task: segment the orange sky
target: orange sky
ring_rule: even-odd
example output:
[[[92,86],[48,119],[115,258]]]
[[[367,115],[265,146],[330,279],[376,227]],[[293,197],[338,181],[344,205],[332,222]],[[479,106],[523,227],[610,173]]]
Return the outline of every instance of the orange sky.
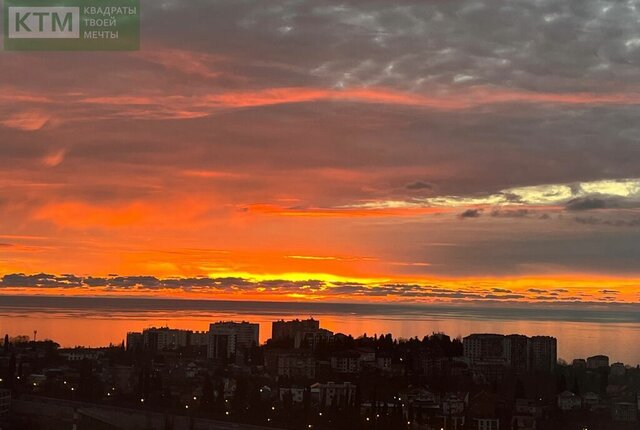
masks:
[[[635,32],[610,40],[608,11],[587,11],[571,23],[561,22],[563,14],[482,3],[474,10],[437,2],[405,6],[353,4],[338,8],[300,6],[287,15],[274,6],[225,5],[172,6],[171,25],[167,20],[168,9],[149,4],[140,52],[84,53],[1,52],[0,83],[0,294],[95,294],[275,300],[611,303],[640,301],[640,185],[637,116],[640,99]],[[565,40],[563,31],[569,24],[602,33],[599,37]],[[478,13],[496,25],[473,26]],[[213,18],[204,25],[197,17]]]

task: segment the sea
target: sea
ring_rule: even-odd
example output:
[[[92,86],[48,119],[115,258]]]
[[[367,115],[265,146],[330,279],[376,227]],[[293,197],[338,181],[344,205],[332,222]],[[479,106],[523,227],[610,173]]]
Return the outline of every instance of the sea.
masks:
[[[539,335],[555,336],[558,340],[558,357],[569,362],[576,358],[584,358],[600,354],[608,355],[611,361],[635,366],[640,364],[640,305],[633,304],[581,305],[561,305],[511,304],[489,305],[480,303],[444,304],[288,302],[265,302],[144,298],[17,296],[1,295],[0,300],[0,335],[14,337],[20,335],[53,340],[63,347],[87,346],[96,347],[122,343],[129,331],[139,331],[151,327],[168,327],[207,332],[210,323],[221,321],[248,321],[260,324],[260,338],[262,343],[271,336],[271,322],[282,319],[314,318],[320,321],[321,326],[334,332],[358,336],[390,333],[397,338],[421,337],[438,332],[445,333],[453,338],[466,336],[473,333],[522,334],[530,336]]]

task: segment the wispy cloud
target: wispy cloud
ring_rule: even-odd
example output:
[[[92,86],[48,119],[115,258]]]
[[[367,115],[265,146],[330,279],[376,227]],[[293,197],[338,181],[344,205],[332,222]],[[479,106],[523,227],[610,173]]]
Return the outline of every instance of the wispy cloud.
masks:
[[[31,110],[32,111],[25,111],[14,114],[0,120],[0,124],[6,127],[26,131],[37,131],[41,129],[50,121],[51,117],[44,112]]]

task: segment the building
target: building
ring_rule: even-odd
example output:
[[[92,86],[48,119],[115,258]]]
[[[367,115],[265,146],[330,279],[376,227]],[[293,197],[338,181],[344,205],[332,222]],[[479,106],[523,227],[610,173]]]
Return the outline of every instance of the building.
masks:
[[[517,372],[522,373],[526,372],[529,367],[529,341],[528,336],[512,334],[514,335],[509,335],[504,338],[504,356],[507,364]]]
[[[496,395],[483,391],[473,396],[469,401],[468,410],[467,414],[469,418],[468,423],[470,429],[479,430],[500,430],[500,420],[497,414],[497,405],[498,403]]]
[[[608,368],[609,366],[609,357],[604,355],[597,355],[595,356],[589,357],[587,360],[587,368],[590,369]]]
[[[563,411],[568,411],[582,408],[582,401],[581,397],[569,391],[565,391],[557,396],[557,404],[559,408]]]
[[[264,355],[266,368],[273,374],[293,378],[314,379],[316,376],[316,367],[317,363],[312,354],[307,351],[291,349],[274,349],[265,351]]]
[[[101,349],[96,349],[77,347],[78,348],[66,349],[59,349],[60,356],[65,358],[68,361],[74,361],[72,362],[87,360],[96,360],[104,356],[105,351]]]
[[[10,409],[11,401],[11,392],[8,390],[0,389],[0,423],[8,419]]]
[[[167,327],[157,328],[153,327],[148,329],[143,330],[142,335],[144,348],[153,351],[157,351],[174,350],[188,346],[191,332],[187,330],[171,329]]]
[[[334,354],[330,357],[330,361],[331,369],[337,373],[348,374],[355,374],[360,372],[362,367],[361,364],[360,354],[355,351],[345,351]]]
[[[259,346],[259,324],[244,322],[225,322],[211,323],[209,331],[209,335],[208,358],[219,359],[228,359],[237,355],[255,346]]]
[[[311,399],[312,403],[322,408],[327,407],[337,407],[346,408],[354,405],[356,397],[356,393],[357,387],[349,382],[337,384],[333,382],[327,382],[326,384],[318,383],[311,385],[310,389]]]
[[[134,366],[119,365],[115,365],[109,367],[106,371],[105,379],[111,387],[115,388],[118,392],[125,393],[132,393],[136,385],[136,370]]]
[[[450,393],[441,398],[441,412],[444,422],[442,428],[454,430],[460,430],[464,428],[465,420],[465,409],[468,398],[468,394],[458,393]]]
[[[139,332],[128,332],[126,336],[126,347],[127,351],[136,350],[142,350],[144,347],[143,333]]]
[[[536,430],[536,419],[542,415],[542,407],[537,404],[533,399],[516,399],[514,410],[512,417],[512,424],[511,428],[515,430]]]
[[[427,354],[423,354],[418,358],[416,360],[416,365],[422,373],[424,375],[428,377],[434,377],[442,375],[449,372],[451,360],[448,357],[434,356]]]
[[[502,379],[508,364],[505,351],[505,336],[494,334],[473,334],[463,339],[463,353],[470,366],[476,373],[476,380],[484,382],[496,382]]]
[[[299,331],[295,333],[294,342],[294,348],[304,348],[314,350],[321,344],[330,342],[333,336],[333,332],[325,329],[315,329],[311,330],[305,330]]]
[[[552,372],[555,368],[557,361],[557,339],[549,336],[534,336],[529,339],[529,355],[530,363],[529,370],[548,373]]]
[[[574,359],[572,362],[572,366],[577,369],[586,369],[587,366],[586,361],[587,360],[581,359]]]
[[[382,353],[377,353],[376,356],[376,367],[380,368],[381,369],[387,369],[391,367],[393,360],[392,361],[392,356],[390,354]]]
[[[516,430],[536,430],[536,420],[534,417],[527,415],[513,415],[512,420],[512,428]]]
[[[612,420],[618,422],[636,422],[638,418],[638,408],[636,403],[630,402],[614,402],[612,406]]]
[[[289,401],[294,404],[299,404],[303,403],[304,399],[305,391],[307,391],[303,388],[289,387],[284,388],[279,388],[279,400],[285,404]]]
[[[305,354],[284,354],[278,357],[278,365],[277,376],[284,376],[292,378],[299,378],[312,379],[316,377],[316,361],[313,356]]]
[[[462,416],[464,413],[467,396],[466,394],[453,393],[449,393],[442,398],[441,404],[442,410],[442,414],[446,416]]]
[[[611,364],[610,375],[614,377],[621,377],[625,375],[626,373],[626,368],[624,364],[622,363],[619,362]]]
[[[471,364],[481,361],[493,360],[500,361],[505,361],[505,351],[504,347],[505,341],[505,336],[496,334],[471,334],[463,339],[463,351],[464,357],[468,359]]]
[[[294,320],[288,321],[280,320],[272,323],[272,340],[277,341],[290,341],[295,348],[315,349],[320,343],[327,343],[333,338],[333,332],[320,328],[320,322],[312,318],[305,320]]]
[[[472,371],[476,372],[474,378],[479,382],[498,382],[506,375],[507,370],[523,373],[531,371],[550,373],[555,367],[557,360],[557,338],[546,336],[536,336],[529,338],[523,335],[473,334],[463,338],[463,354]]]
[[[305,320],[299,320],[299,319],[288,321],[281,320],[272,322],[272,339],[275,341],[288,339],[293,340],[298,332],[320,330],[320,322],[312,318]]]
[[[401,395],[403,403],[401,404],[404,418],[408,420],[414,421],[426,424],[430,428],[443,424],[444,419],[441,415],[440,400],[439,396],[425,389],[411,389]]]
[[[596,407],[600,404],[600,396],[597,394],[593,392],[587,392],[581,396],[582,398],[582,403],[584,408],[587,409],[592,409]]]
[[[126,338],[126,346],[127,350],[139,350],[146,349],[154,351],[173,350],[190,346],[200,347],[208,345],[209,340],[209,336],[208,332],[194,332],[190,330],[171,329],[167,327],[159,328],[154,328],[144,329],[143,332],[128,332]]]
[[[493,374],[500,365],[506,366],[517,372],[536,371],[549,373],[555,368],[557,360],[557,339],[549,336],[534,336],[530,338],[523,335],[510,335],[506,336],[495,334],[473,334],[463,338],[463,350],[464,356],[473,368],[483,367],[489,369]]]
[[[205,331],[199,332],[201,331],[190,332],[189,346],[198,347],[208,346],[209,342],[209,333]]]

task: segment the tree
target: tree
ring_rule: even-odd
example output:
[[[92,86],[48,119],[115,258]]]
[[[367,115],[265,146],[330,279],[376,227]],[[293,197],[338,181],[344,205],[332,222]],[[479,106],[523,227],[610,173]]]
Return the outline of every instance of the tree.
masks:
[[[164,430],[173,430],[174,428],[174,426],[173,419],[167,415],[165,415],[164,424]]]
[[[14,383],[16,370],[16,357],[15,353],[12,353],[9,362],[6,376],[9,386],[9,388],[12,388]]]
[[[577,378],[574,378],[573,393],[577,396],[581,395],[580,394],[580,387]]]
[[[525,388],[523,383],[521,379],[519,378],[518,377],[516,382],[515,389],[515,399],[518,399],[525,398]]]
[[[557,386],[557,392],[560,393],[561,393],[567,390],[567,383],[566,378],[564,374],[562,374],[558,377]]]
[[[215,402],[214,388],[213,384],[209,375],[206,375],[203,382],[202,393],[203,391],[201,402],[202,408],[209,411],[214,404]]]

